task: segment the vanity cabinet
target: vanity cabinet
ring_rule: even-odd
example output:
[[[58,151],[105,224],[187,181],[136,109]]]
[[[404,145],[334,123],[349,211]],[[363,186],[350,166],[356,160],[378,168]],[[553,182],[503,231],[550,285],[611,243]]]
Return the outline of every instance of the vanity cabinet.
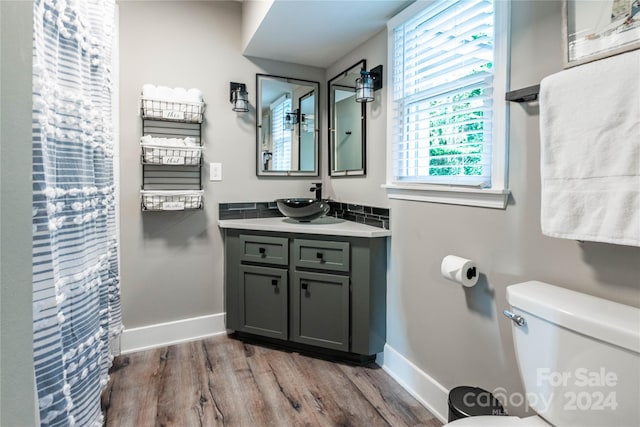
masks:
[[[386,251],[387,239],[383,237],[372,238],[316,235],[249,230],[225,229],[225,280],[227,328],[240,333],[241,337],[263,337],[278,340],[278,344],[300,349],[329,351],[338,356],[371,357],[383,350],[386,332]]]

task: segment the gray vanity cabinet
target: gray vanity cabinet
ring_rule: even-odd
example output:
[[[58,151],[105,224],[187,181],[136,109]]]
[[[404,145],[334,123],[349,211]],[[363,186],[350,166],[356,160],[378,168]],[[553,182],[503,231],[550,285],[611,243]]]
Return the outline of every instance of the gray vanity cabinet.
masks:
[[[245,230],[227,228],[225,232],[225,292],[227,329],[246,334],[278,339],[281,344],[297,348],[308,346],[349,355],[370,357],[383,350],[386,336],[386,275],[387,241],[385,237],[372,238]]]

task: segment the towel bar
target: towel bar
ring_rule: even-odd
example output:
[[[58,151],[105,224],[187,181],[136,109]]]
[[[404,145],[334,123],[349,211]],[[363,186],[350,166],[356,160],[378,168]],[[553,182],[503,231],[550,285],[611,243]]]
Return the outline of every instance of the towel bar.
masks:
[[[512,91],[506,93],[505,97],[505,101],[518,102],[518,103],[535,101],[537,100],[540,88],[540,84],[535,85]]]

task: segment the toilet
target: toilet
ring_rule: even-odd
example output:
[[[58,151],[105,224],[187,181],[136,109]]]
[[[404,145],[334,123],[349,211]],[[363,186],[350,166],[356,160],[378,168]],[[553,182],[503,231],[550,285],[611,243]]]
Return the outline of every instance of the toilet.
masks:
[[[640,426],[640,309],[602,299],[537,281],[530,281],[507,287],[507,300],[512,309],[504,313],[513,320],[512,329],[516,357],[525,392],[524,401],[537,415],[522,418],[511,416],[477,416],[457,420],[445,425],[454,427],[475,426],[554,426],[558,427],[571,426],[581,427],[596,426]]]

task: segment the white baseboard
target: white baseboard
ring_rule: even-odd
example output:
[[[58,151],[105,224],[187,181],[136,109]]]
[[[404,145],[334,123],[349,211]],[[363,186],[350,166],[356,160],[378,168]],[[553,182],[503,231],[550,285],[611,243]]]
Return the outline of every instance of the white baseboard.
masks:
[[[389,345],[385,344],[382,358],[378,359],[383,369],[405,389],[443,423],[447,423],[448,415],[448,397],[449,391],[443,386],[403,356]]]
[[[170,345],[196,340],[224,333],[226,332],[225,323],[225,313],[208,315],[164,323],[129,329],[125,329],[121,336],[121,354],[125,354]]]

